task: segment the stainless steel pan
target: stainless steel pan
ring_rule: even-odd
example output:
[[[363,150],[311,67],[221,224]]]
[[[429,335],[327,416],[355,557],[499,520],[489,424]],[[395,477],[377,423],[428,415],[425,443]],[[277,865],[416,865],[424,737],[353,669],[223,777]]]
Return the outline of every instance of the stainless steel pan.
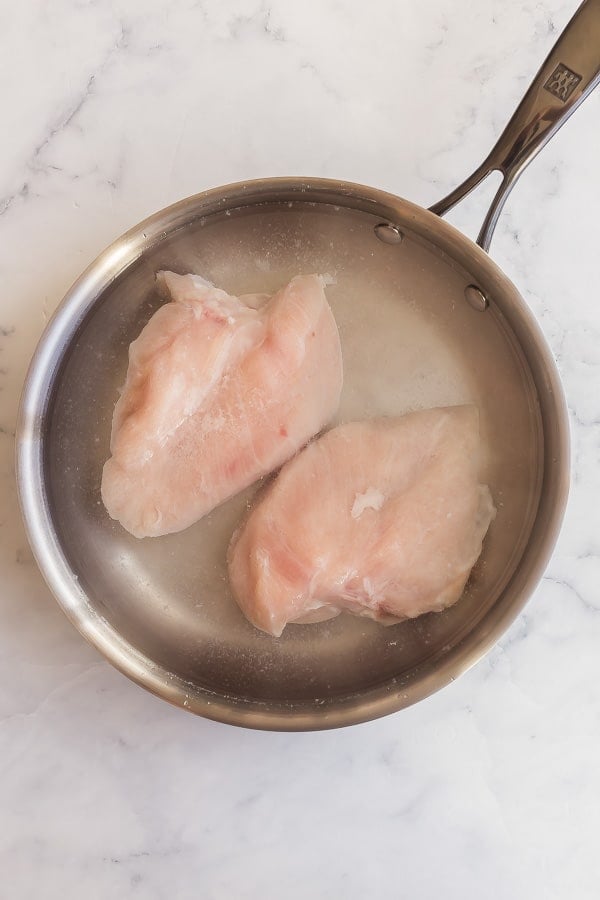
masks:
[[[375,189],[330,180],[272,179],[233,185],[203,193],[160,211],[120,238],[97,259],[69,291],[39,343],[24,388],[18,430],[18,482],[24,517],[37,561],[59,603],[82,634],[125,674],[165,699],[200,714],[229,723],[269,729],[315,729],[351,724],[402,709],[447,684],[481,657],[514,619],[540,578],[555,542],[567,495],[569,466],[567,414],[554,361],[537,325],[518,292],[486,253],[502,203],[524,167],[598,82],[600,70],[600,0],[586,0],[558,42],[495,148],[473,176],[430,211]],[[183,533],[138,542],[106,515],[99,494],[101,467],[107,457],[112,410],[126,370],[128,345],[159,304],[153,277],[160,268],[199,272],[231,292],[271,291],[299,271],[329,272],[337,280],[327,291],[340,328],[347,372],[339,420],[400,413],[413,408],[470,401],[479,405],[485,457],[484,478],[490,485],[499,511],[464,596],[454,608],[390,628],[343,616],[317,626],[290,626],[278,641],[256,631],[245,621],[229,595],[224,558],[228,540],[252,493],[252,488]],[[504,176],[476,245],[438,217],[495,168]]]

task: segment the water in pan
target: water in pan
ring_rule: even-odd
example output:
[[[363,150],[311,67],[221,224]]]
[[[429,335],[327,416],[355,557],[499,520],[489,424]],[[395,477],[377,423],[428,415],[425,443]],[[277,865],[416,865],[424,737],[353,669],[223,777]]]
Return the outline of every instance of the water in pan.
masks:
[[[354,692],[393,678],[410,679],[415,667],[455,644],[496,600],[520,554],[535,510],[541,468],[535,395],[519,354],[494,304],[485,314],[472,309],[463,298],[468,275],[409,235],[398,246],[378,242],[372,229],[378,220],[366,214],[327,206],[270,204],[198,221],[176,232],[122,274],[85,321],[59,375],[53,399],[46,462],[57,529],[66,555],[96,609],[132,644],[159,665],[197,685],[244,698],[304,700]],[[232,293],[273,291],[298,272],[326,272],[334,281],[326,290],[340,329],[345,367],[345,380],[338,422],[432,406],[474,401],[480,409],[484,458],[483,479],[489,483],[499,512],[464,597],[452,610],[388,628],[345,616],[314,626],[290,626],[277,641],[257,631],[245,621],[229,594],[225,555],[231,533],[250,504],[255,487],[227,503],[183,533],[138,542],[105,514],[99,492],[102,465],[107,458],[112,410],[126,371],[128,346],[160,303],[154,284],[154,273],[161,268],[200,273]]]

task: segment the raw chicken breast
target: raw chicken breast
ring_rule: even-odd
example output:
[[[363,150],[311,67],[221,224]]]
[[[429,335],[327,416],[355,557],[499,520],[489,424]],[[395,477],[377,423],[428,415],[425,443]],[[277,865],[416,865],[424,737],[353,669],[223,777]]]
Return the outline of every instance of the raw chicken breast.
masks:
[[[418,411],[402,417],[343,424],[316,440],[286,464],[233,538],[229,550],[229,575],[235,598],[245,615],[259,629],[279,637],[287,623],[319,621],[345,611],[389,624],[450,606],[459,599],[473,565],[481,553],[483,539],[495,512],[489,489],[478,482],[478,409],[470,405]]]
[[[182,530],[263,475],[280,466],[325,425],[337,410],[342,384],[342,359],[337,327],[324,293],[323,280],[317,275],[299,276],[270,298],[264,295],[231,296],[196,276],[163,272],[158,275],[159,286],[172,300],[157,310],[130,348],[126,382],[112,419],[111,456],[103,468],[102,497],[108,513],[136,537],[155,536]]]

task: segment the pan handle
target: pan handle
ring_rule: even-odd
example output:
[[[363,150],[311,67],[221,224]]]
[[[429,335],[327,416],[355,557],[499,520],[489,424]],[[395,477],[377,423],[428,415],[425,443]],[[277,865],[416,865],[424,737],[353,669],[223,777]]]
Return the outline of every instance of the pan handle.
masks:
[[[436,214],[442,216],[467,195],[493,171],[498,169],[504,176],[481,228],[477,242],[484,250],[488,251],[496,224],[507,197],[525,168],[600,81],[600,0],[584,0],[557,41],[501,136],[485,160],[470,177],[443,199],[429,209]]]

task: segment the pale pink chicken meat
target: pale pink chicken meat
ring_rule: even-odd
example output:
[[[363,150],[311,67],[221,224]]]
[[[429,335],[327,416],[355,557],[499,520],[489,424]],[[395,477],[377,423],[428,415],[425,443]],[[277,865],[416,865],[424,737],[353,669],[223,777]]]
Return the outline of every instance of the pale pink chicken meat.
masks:
[[[388,624],[448,607],[460,598],[472,567],[481,553],[483,539],[496,512],[488,487],[478,482],[479,435],[478,410],[473,405],[422,410],[402,417],[351,423],[339,426],[312,442],[282,469],[232,539],[229,550],[229,576],[235,598],[247,618],[259,629],[278,637],[288,623],[319,621],[344,611]]]
[[[184,529],[265,474],[279,467],[328,423],[338,406],[342,383],[342,357],[337,327],[325,295],[322,278],[316,275],[298,276],[272,297],[260,295],[231,296],[195,275],[158,274],[159,287],[171,301],[159,308],[130,347],[127,379],[113,416],[110,459],[104,465],[101,496],[108,512],[136,537],[156,536]]]

